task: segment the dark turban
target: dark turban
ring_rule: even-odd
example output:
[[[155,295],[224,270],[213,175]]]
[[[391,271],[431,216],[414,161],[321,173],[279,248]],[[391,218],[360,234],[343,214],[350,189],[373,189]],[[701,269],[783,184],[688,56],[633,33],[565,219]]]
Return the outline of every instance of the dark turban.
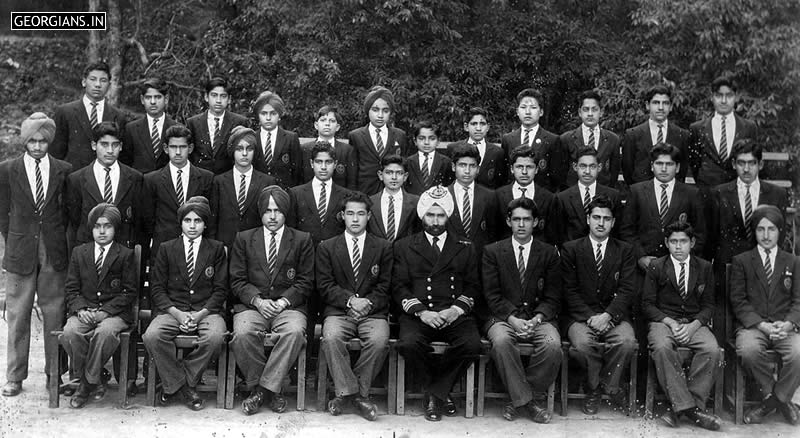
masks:
[[[270,197],[274,198],[276,206],[285,216],[289,213],[291,205],[289,194],[277,185],[271,185],[261,190],[258,199],[258,207],[259,215],[263,216],[269,205]]]
[[[120,228],[122,221],[121,214],[118,208],[112,204],[108,203],[101,203],[92,208],[88,215],[88,220],[87,224],[90,231],[91,231],[99,218],[104,217],[110,222],[116,231]]]
[[[190,198],[188,201],[178,208],[178,217],[181,222],[185,216],[191,212],[195,213],[203,220],[205,224],[209,224],[209,221],[211,214],[209,202],[204,196],[195,196]]]
[[[772,205],[762,204],[755,209],[752,216],[752,226],[754,232],[760,221],[765,218],[771,222],[782,232],[784,228],[784,218],[780,209]]]

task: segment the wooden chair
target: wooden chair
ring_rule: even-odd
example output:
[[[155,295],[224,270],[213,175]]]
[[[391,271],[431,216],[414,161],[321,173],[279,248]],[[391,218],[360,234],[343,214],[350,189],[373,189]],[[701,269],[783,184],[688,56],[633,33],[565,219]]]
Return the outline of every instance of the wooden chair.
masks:
[[[136,291],[137,299],[134,300],[133,307],[133,314],[134,320],[129,329],[120,333],[120,370],[118,378],[119,383],[118,394],[119,402],[121,406],[127,405],[127,386],[128,372],[127,368],[128,364],[130,348],[130,338],[131,334],[136,328],[138,324],[139,302],[138,298],[141,291],[140,271],[142,252],[141,246],[137,244],[134,248],[134,264],[137,268],[135,277]],[[48,404],[50,408],[58,408],[60,403],[59,396],[60,386],[58,382],[60,377],[61,363],[61,355],[58,348],[63,334],[63,330],[53,331],[45,338],[45,342],[55,343],[54,348],[50,348],[51,356],[49,359],[50,367],[48,371],[49,377],[49,384],[48,388],[49,402]],[[72,385],[71,381],[63,385]]]
[[[370,394],[387,395],[387,410],[389,414],[396,414],[397,388],[397,379],[398,355],[396,349],[396,339],[389,339],[389,353],[387,363],[388,369],[387,384],[386,388],[370,388]],[[321,412],[327,410],[328,394],[327,388],[328,378],[328,361],[323,349],[319,348],[317,379],[317,410]],[[348,351],[361,351],[363,346],[360,338],[353,338],[347,343],[346,347]]]
[[[568,390],[568,370],[569,350],[571,346],[570,342],[566,341],[562,341],[563,360],[561,370],[560,395],[562,416],[567,416],[568,399],[585,399],[587,394],[581,393],[570,393]],[[629,365],[629,407],[631,415],[636,411],[637,372],[638,345],[637,343],[634,354],[631,357]],[[608,396],[604,394],[603,398],[607,400]]]
[[[478,417],[484,416],[485,402],[485,398],[501,399],[505,399],[509,397],[508,392],[497,392],[487,391],[486,387],[487,371],[487,366],[491,360],[489,353],[491,349],[491,342],[486,339],[482,339],[482,353],[479,360],[478,377],[478,392],[476,413]],[[553,412],[555,399],[555,381],[548,387],[547,398],[547,407],[548,411]],[[534,353],[534,348],[533,344],[527,343],[518,343],[521,356],[529,356]]]
[[[216,382],[213,384],[198,384],[196,388],[197,392],[216,392],[216,398],[217,408],[232,409],[232,404],[226,404],[226,390],[229,349],[228,344],[230,333],[225,333],[226,341],[221,345],[218,358]],[[157,368],[154,360],[150,359],[148,366],[147,391],[147,405],[152,406],[156,406],[156,398],[157,390],[160,385]],[[195,348],[195,344],[199,337],[198,335],[178,335],[174,340],[178,358],[182,358],[184,351]]]
[[[413,399],[424,399],[424,393],[406,393],[405,388],[405,359],[401,354],[397,354],[397,398],[396,407],[398,415],[404,415],[405,411],[405,402],[406,398]],[[470,418],[474,417],[475,399],[475,360],[469,366],[466,372],[466,380],[465,391],[461,392],[454,392],[452,395],[457,397],[464,396],[466,400],[465,405],[465,417]],[[433,349],[433,354],[444,354],[449,347],[449,343],[435,341],[430,344]]]
[[[656,398],[660,400],[668,400],[666,396],[661,393],[656,393],[659,386],[657,379],[655,367],[652,357],[648,353],[648,365],[646,385],[645,406],[645,414],[646,418],[654,418],[654,401]],[[723,385],[724,377],[721,372],[717,377],[714,386],[714,397],[713,412],[717,415],[721,414],[722,410],[723,396]],[[678,347],[677,349],[684,364],[691,361],[693,354],[691,349],[687,347]],[[725,349],[720,347],[720,357],[724,359]],[[724,372],[724,360],[721,364]]]
[[[292,385],[285,388],[290,391],[296,391],[297,397],[297,411],[305,410],[306,375],[307,347],[305,343],[299,352],[297,362],[297,385]],[[227,380],[225,396],[225,402],[226,406],[233,406],[236,386],[235,380],[236,374],[236,359],[229,341],[228,348],[231,353],[228,358]],[[270,349],[275,346],[279,336],[273,333],[259,332],[263,339],[263,344],[265,349]]]

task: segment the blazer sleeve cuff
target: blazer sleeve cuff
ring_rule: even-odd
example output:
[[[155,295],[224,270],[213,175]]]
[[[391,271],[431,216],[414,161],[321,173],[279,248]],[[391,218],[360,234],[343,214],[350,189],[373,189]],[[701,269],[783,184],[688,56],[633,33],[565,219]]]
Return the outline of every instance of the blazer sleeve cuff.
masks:
[[[465,313],[469,313],[474,305],[474,299],[465,295],[459,295],[453,303],[453,305],[458,307],[462,309]]]
[[[415,298],[406,299],[402,300],[402,305],[404,312],[414,316],[417,312],[420,312],[428,309],[424,306],[419,299]]]

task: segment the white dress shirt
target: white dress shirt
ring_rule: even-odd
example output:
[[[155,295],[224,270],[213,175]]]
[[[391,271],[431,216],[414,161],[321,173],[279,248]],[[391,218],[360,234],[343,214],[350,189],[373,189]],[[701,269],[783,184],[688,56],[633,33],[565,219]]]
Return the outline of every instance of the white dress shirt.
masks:
[[[745,215],[746,205],[746,193],[747,189],[746,184],[741,181],[741,179],[737,178],[737,191],[741,214],[744,222],[746,219]],[[760,182],[757,177],[752,184],[751,182],[749,190],[751,197],[752,211],[753,213],[758,205],[760,190]]]
[[[773,280],[776,275],[780,275],[783,273],[775,273],[775,265],[778,249],[777,245],[776,247],[771,249],[769,254],[770,260],[771,269],[773,274]],[[766,256],[765,249],[761,245],[757,245],[756,247],[758,251],[762,267]]]
[[[253,166],[251,166],[247,171],[243,173],[239,171],[236,167],[233,167],[233,179],[235,190],[237,198],[240,188],[241,178],[243,174],[245,177],[245,197],[248,192],[252,177],[253,171]]]
[[[347,231],[345,231],[345,241],[347,246],[348,252],[349,257],[351,262],[351,267],[354,263],[353,254],[353,249],[354,245],[353,238],[356,238],[360,256],[363,262],[364,252],[363,253],[364,247],[366,232],[362,232],[360,236],[353,235]]]
[[[269,253],[270,243],[272,236],[272,232],[265,226],[263,226],[264,233],[265,255],[266,253],[267,263],[269,260]],[[279,252],[283,234],[286,226],[281,226],[281,228],[276,231],[275,240],[276,238],[276,260],[278,251]],[[280,267],[276,266],[276,270]]]
[[[476,146],[478,150],[482,162],[485,155],[486,149],[486,141],[482,140],[476,143],[473,139],[468,139],[467,142],[468,144]]]
[[[538,132],[540,125],[538,124],[531,128],[526,128],[523,126],[520,127],[520,142],[521,146],[532,146],[535,138]],[[529,141],[527,144],[524,142],[525,138],[525,129],[530,129],[528,135]]]
[[[400,223],[403,199],[403,190],[399,190],[396,194],[392,195],[385,189],[383,189],[381,197],[381,209],[382,219],[384,226],[388,233],[389,196],[393,196],[395,224],[395,234],[392,236],[387,236],[394,239],[397,235]]]
[[[181,177],[182,189],[184,197],[184,201],[189,199],[188,189],[188,185],[190,176],[190,165],[188,162],[184,167],[179,169],[171,162],[169,162],[169,167],[171,178],[173,191],[175,189],[177,182],[177,170],[182,170]]]
[[[93,260],[96,262],[97,259],[100,254],[100,248],[102,247],[104,248],[102,256],[101,265],[101,267],[104,263],[109,251],[114,243],[113,241],[108,244],[104,245],[100,245],[96,243],[94,245],[94,255]]]
[[[376,130],[380,128],[380,135],[383,146],[385,148],[389,147],[388,142],[388,134],[389,130],[388,126],[384,125],[383,127],[379,128],[370,123],[369,125],[369,133],[374,145],[375,145],[377,152],[377,147],[378,143],[377,139]]]
[[[432,174],[431,170],[436,152],[434,151],[428,153],[428,172],[430,176]],[[425,154],[424,152],[419,151],[418,154],[420,169],[420,170],[424,170]]]
[[[99,125],[103,120],[105,100],[103,99],[95,103],[96,105],[97,121]],[[91,122],[92,103],[93,101],[84,94],[82,101],[88,118]]]
[[[105,186],[105,180],[106,174],[105,167],[100,164],[96,159],[93,164],[93,173],[99,189],[101,196],[104,194]],[[116,200],[116,196],[118,188],[120,176],[120,168],[118,162],[115,161],[110,167],[110,175],[112,190],[112,200]]]
[[[726,132],[727,153],[726,158],[731,156],[732,148],[736,130],[736,122],[733,113],[724,116],[716,112],[711,121],[713,140],[719,154],[720,150],[721,130],[721,125],[723,117],[725,118]]]
[[[36,171],[35,173],[36,164],[35,159],[26,152],[23,156],[23,161],[34,202],[36,202]],[[50,169],[49,154],[45,154],[43,158],[41,159],[39,164],[43,187],[43,194],[46,199],[49,182],[49,171]]]
[[[214,134],[217,123],[214,118],[218,119],[218,123],[219,129],[221,132],[224,118],[225,112],[223,111],[222,115],[216,116],[211,111],[207,111],[207,124],[209,135],[210,140],[212,145],[213,145],[215,141]]]
[[[674,269],[676,283],[680,282],[680,269],[681,271],[680,263],[684,263],[685,272],[684,287],[688,294],[689,290],[688,285],[690,274],[690,264],[691,256],[688,256],[684,262],[680,262],[671,255],[670,256]],[[679,290],[680,288],[680,284],[678,284]]]
[[[442,235],[436,236],[432,235],[425,231],[425,235],[429,243],[432,247],[433,243],[433,239],[434,237],[438,237],[437,245],[439,248],[440,253],[442,252],[445,241],[447,237],[447,233],[446,231],[441,234]]]
[[[193,254],[193,264],[192,269],[196,268],[197,259],[202,239],[202,235],[201,235],[194,239]],[[190,245],[190,239],[184,234],[182,234],[183,243],[184,247],[184,260],[188,260],[189,251]],[[197,276],[197,272],[195,272],[195,279]]]
[[[457,181],[454,185],[453,183],[456,204],[459,212],[463,221],[464,209],[463,200],[465,191],[465,187]],[[468,194],[470,209],[473,216],[474,216],[475,206],[474,202],[475,190],[476,185],[474,181],[468,187],[469,191]]]
[[[516,266],[519,256],[519,247],[522,246],[523,247],[522,252],[524,266],[527,268],[528,262],[533,240],[533,238],[530,238],[527,243],[520,243],[515,237],[511,239],[511,244],[514,256],[515,264]]]
[[[650,130],[652,145],[657,144],[658,134],[658,127],[659,123],[651,119],[648,119],[649,126]],[[662,141],[665,142],[667,141],[668,120],[665,120],[661,123],[662,127],[663,137]]]
[[[579,190],[579,194],[582,202],[585,196],[586,190],[588,186],[591,199],[593,199],[596,197],[597,189],[597,185],[596,181],[591,184],[592,185],[587,186],[583,185],[583,183],[579,181],[577,186]]]
[[[262,147],[262,151],[266,156],[266,151],[265,147],[267,143],[267,137],[271,138],[270,139],[270,147],[274,161],[275,156],[274,152],[275,148],[277,132],[277,127],[270,131],[268,131],[261,127],[260,132],[260,138]]]
[[[589,135],[590,131],[594,131],[594,144],[592,145],[596,151],[599,147],[600,133],[600,129],[598,125],[591,129],[582,123],[581,128],[583,139],[583,144],[587,144],[589,140]]]
[[[312,189],[314,196],[315,203],[318,207],[321,190],[321,186],[322,182],[316,176],[311,180]],[[325,182],[327,212],[334,208],[338,208],[338,206],[330,206],[330,200],[333,182],[334,180],[330,179]]]
[[[522,189],[521,191],[522,186],[520,186],[518,182],[515,182],[512,187],[512,198],[515,199],[525,196],[523,197],[533,200],[535,195],[535,184],[533,183],[529,184],[528,186],[524,187],[525,191],[523,195]]]
[[[657,207],[660,208],[662,187],[661,188],[661,184],[668,184],[666,189],[667,193],[667,197],[668,207],[673,203],[671,202],[673,193],[675,186],[675,178],[668,183],[662,183],[657,179],[654,178],[654,188],[655,196]]]
[[[608,240],[608,236],[605,240],[601,241],[598,241],[593,238],[593,236],[589,235],[590,242],[592,246],[592,254],[596,257],[597,248],[598,244],[600,244],[600,248],[601,254],[603,259],[605,259],[605,253],[607,248]]]

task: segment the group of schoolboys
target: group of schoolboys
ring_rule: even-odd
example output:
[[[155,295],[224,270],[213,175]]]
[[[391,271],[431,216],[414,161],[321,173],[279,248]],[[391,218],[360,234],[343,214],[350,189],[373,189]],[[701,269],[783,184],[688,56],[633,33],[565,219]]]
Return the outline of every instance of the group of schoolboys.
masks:
[[[721,78],[711,86],[715,115],[684,130],[669,121],[671,90],[656,86],[645,95],[650,119],[620,138],[599,126],[603,102],[595,91],[580,95],[581,126],[558,137],[539,126],[544,97],[537,90],[525,89],[516,97],[521,128],[503,136],[501,146],[487,142],[488,115],[482,108],[470,108],[463,126],[470,138],[439,149],[437,126],[427,121],[414,125],[412,154],[404,132],[390,125],[396,109],[391,91],[376,85],[363,102],[370,123],[349,133],[347,143],[334,139],[341,124],[336,108],[324,106],[316,114],[317,140],[301,145],[297,135],[278,126],[286,106],[277,94],[266,91],[252,105],[259,128],[248,129],[247,118],[228,111],[228,83],[216,77],[205,85],[208,110],[179,125],[164,113],[170,97],[165,81],[150,78],[141,84],[141,100],[147,116],[125,124],[121,113],[103,100],[111,75],[103,63],[87,66],[82,99],[56,108],[55,121],[37,112],[22,123],[21,135],[27,152],[0,165],[0,229],[7,244],[2,266],[8,271],[8,371],[3,396],[17,396],[27,375],[31,307],[36,294],[47,331],[64,328],[61,343],[70,356],[70,374],[80,382],[69,403],[76,409],[105,394],[103,368],[133,320],[131,303],[136,299],[132,246],[142,244],[149,262],[153,318],[142,337],[162,380],[161,404],[178,395],[193,411],[204,408],[195,388],[232,326],[231,348],[250,392],[241,405],[248,416],[266,404],[276,413],[286,410],[282,387],[315,322],[322,322],[321,353],[326,355],[336,390],[327,410],[337,416],[351,406],[368,421],[378,416],[368,391],[388,356],[389,313],[398,317],[398,349],[424,391],[425,418],[434,422],[457,413],[449,391],[481,350],[482,335],[491,342],[490,356],[511,399],[502,416],[512,421],[521,412],[539,424],[551,421],[545,394],[561,367],[561,336],[570,341],[570,355],[585,371],[583,413],[596,415],[604,393],[614,408],[628,410],[622,375],[643,339],[672,407],[661,419],[676,428],[680,414],[703,428],[719,430],[720,420],[704,408],[720,366],[719,343],[729,335],[721,302],[729,299],[735,318],[737,352],[757,382],[763,401],[744,418],[756,424],[776,410],[795,425],[799,414],[790,399],[800,383],[800,285],[800,261],[779,247],[785,230],[786,191],[757,178],[763,163],[761,146],[752,140],[754,125],[732,113],[737,97],[733,83]],[[197,346],[179,361],[172,341],[179,334],[198,334]],[[763,353],[768,347],[783,356],[776,381]],[[631,189],[624,209],[615,186],[620,168]],[[688,347],[695,352],[687,375],[676,347]],[[359,358],[352,367],[347,346],[352,337],[362,342]],[[430,341],[448,342],[446,354],[433,354]],[[521,357],[519,343],[533,343],[533,355]],[[730,289],[723,281],[726,263],[732,263]],[[269,355],[264,348],[264,336],[276,339]],[[682,182],[690,168],[698,187]]]

